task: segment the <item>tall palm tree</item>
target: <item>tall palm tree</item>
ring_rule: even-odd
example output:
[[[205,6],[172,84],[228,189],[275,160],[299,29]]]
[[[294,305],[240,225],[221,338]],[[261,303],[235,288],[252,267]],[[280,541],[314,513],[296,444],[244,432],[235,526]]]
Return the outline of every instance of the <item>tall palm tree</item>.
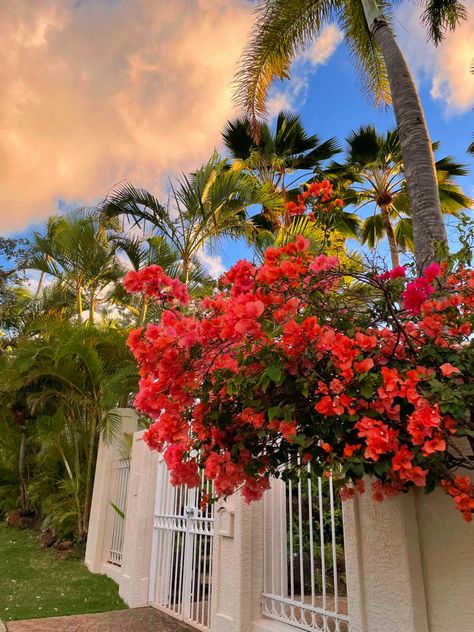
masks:
[[[390,27],[390,2],[382,0],[339,0],[335,2],[308,0],[260,0],[256,9],[256,20],[250,40],[241,62],[241,68],[237,76],[237,98],[254,124],[255,133],[257,117],[265,114],[265,101],[269,87],[274,79],[285,79],[289,77],[290,64],[307,43],[317,36],[323,24],[329,19],[336,19],[345,33],[345,40],[357,68],[362,75],[366,91],[370,92],[376,101],[393,102],[406,176],[408,193],[413,216],[414,245],[419,270],[435,256],[437,242],[446,242],[446,233],[442,217],[433,154],[424,115],[414,81]],[[423,0],[424,11],[422,19],[427,28],[429,36],[437,45],[448,29],[453,29],[467,14],[464,6],[457,0]]]
[[[258,125],[258,140],[256,140],[251,128],[252,123],[249,118],[243,117],[227,122],[222,134],[223,140],[233,159],[255,175],[262,184],[269,183],[287,199],[292,187],[294,188],[297,182],[312,178],[314,171],[319,170],[325,160],[329,159],[340,151],[337,141],[333,137],[322,143],[316,134],[308,135],[298,114],[291,112],[280,112],[277,117],[274,133],[266,122],[260,121]],[[253,216],[253,221],[274,231],[278,231],[279,217],[272,215],[264,206],[262,213]],[[288,182],[287,176],[291,176],[292,181]]]
[[[155,196],[143,189],[139,189],[128,183],[118,185],[111,193],[101,206],[102,215],[108,220],[122,216],[126,216],[137,224],[148,223],[154,235],[164,238],[180,256],[182,282],[190,284],[193,260],[207,246],[213,247],[222,237],[238,238],[243,236],[258,240],[260,230],[247,216],[247,208],[256,203],[271,209],[283,209],[283,200],[270,183],[261,184],[240,165],[236,164],[229,165],[228,161],[214,154],[209,161],[194,173],[188,176],[183,175],[176,186],[172,186],[172,192],[166,206],[162,205]]]
[[[374,213],[363,222],[361,234],[362,243],[367,243],[370,248],[375,248],[378,241],[386,237],[388,241],[393,267],[400,265],[399,250],[413,250],[413,222],[407,194],[406,179],[399,138],[396,130],[389,131],[385,134],[378,134],[374,126],[361,126],[357,131],[351,132],[347,138],[347,154],[345,163],[332,162],[328,167],[327,174],[330,178],[349,186],[344,195],[346,203],[356,205],[358,209],[370,204],[375,206]],[[473,201],[464,194],[461,188],[452,178],[468,174],[467,169],[448,156],[438,160],[435,164],[441,208],[443,214],[455,214],[462,209],[471,207]],[[440,143],[433,143],[433,150],[438,149]]]
[[[109,285],[123,276],[124,270],[116,256],[117,245],[111,239],[110,229],[117,230],[119,226],[118,222],[106,224],[100,221],[97,213],[86,209],[80,209],[67,215],[50,218],[45,234],[34,233],[29,249],[24,260],[23,267],[40,271],[43,278],[46,274],[54,278],[61,287],[74,293],[76,304],[77,317],[82,323],[84,302],[89,310],[89,321],[93,324],[98,301],[102,299],[102,293]],[[37,297],[40,287],[38,286]]]

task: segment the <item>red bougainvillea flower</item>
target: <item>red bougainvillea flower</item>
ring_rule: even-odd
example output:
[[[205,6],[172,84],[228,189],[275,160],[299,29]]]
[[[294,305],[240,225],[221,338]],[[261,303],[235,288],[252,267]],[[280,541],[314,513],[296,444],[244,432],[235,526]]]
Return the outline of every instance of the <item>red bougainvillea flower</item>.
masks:
[[[345,499],[364,490],[363,477],[372,478],[372,496],[377,500],[417,487],[443,488],[467,521],[474,510],[472,484],[467,476],[457,476],[453,470],[465,464],[457,443],[472,431],[465,411],[473,405],[472,386],[466,377],[474,373],[471,335],[474,325],[474,272],[462,269],[450,274],[446,265],[430,264],[419,278],[407,278],[404,266],[379,274],[377,270],[343,269],[337,257],[311,252],[309,242],[302,236],[282,247],[267,249],[259,267],[242,259],[222,276],[213,295],[189,302],[187,287],[155,266],[125,275],[123,286],[162,307],[160,322],[132,331],[127,342],[139,365],[140,383],[134,406],[152,420],[143,437],[151,449],[163,452],[173,485],[199,486],[202,475],[213,482],[213,499],[240,491],[248,501],[258,500],[285,466],[289,477],[297,479],[308,463],[318,475],[331,475]],[[308,185],[287,210],[294,213],[311,208],[315,215],[336,213],[341,201],[335,197],[328,181]]]

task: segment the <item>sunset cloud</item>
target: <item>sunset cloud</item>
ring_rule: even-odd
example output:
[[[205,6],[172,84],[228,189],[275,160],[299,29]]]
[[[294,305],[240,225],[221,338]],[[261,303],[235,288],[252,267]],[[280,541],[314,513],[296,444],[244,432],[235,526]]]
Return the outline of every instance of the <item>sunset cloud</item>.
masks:
[[[42,0],[35,3],[13,0],[2,5],[0,51],[2,62],[0,69],[0,227],[2,231],[16,230],[54,213],[58,200],[94,202],[104,196],[110,187],[125,178],[159,192],[168,173],[191,170],[207,158],[219,142],[219,131],[232,112],[232,78],[252,20],[251,8],[242,0],[176,0],[172,2],[75,0]]]
[[[406,3],[397,9],[396,16],[399,23],[398,34],[400,45],[417,80],[429,82],[431,97],[443,103],[447,115],[460,114],[468,110],[474,106],[474,76],[469,72],[474,55],[474,0],[464,0],[469,13],[469,19],[462,23],[455,31],[448,34],[442,44],[437,47],[426,41],[426,31],[420,20],[421,7]]]

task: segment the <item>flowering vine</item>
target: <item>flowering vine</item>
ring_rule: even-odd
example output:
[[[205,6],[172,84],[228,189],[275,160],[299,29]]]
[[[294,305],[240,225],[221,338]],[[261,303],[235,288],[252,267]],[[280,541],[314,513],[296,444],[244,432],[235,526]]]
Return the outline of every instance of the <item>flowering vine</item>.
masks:
[[[163,452],[174,484],[199,485],[201,471],[214,482],[215,496],[227,496],[239,488],[247,500],[258,500],[269,486],[270,476],[278,476],[297,477],[305,463],[311,462],[313,470],[320,475],[331,472],[343,498],[351,497],[356,490],[363,491],[365,475],[372,479],[372,493],[376,500],[418,487],[430,492],[438,486],[451,496],[466,520],[470,520],[474,507],[472,483],[463,468],[474,469],[472,451],[474,428],[468,412],[473,398],[472,388],[474,271],[462,269],[450,274],[445,264],[427,266],[422,277],[408,280],[403,266],[382,274],[342,270],[337,257],[310,254],[307,241],[300,236],[292,244],[267,250],[259,268],[242,259],[221,277],[217,293],[190,305],[185,286],[165,276],[158,265],[124,277],[127,290],[155,296],[165,306],[160,322],[130,332],[129,345],[139,363],[141,380],[135,406],[153,420],[144,437],[150,448]]]

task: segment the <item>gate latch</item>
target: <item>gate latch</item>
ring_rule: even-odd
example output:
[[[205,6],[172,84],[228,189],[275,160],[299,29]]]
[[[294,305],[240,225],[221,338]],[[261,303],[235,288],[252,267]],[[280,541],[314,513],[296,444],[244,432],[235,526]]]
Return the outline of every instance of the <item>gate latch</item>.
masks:
[[[191,517],[194,515],[195,509],[194,507],[189,506],[185,508],[185,512],[187,516],[187,517]]]

